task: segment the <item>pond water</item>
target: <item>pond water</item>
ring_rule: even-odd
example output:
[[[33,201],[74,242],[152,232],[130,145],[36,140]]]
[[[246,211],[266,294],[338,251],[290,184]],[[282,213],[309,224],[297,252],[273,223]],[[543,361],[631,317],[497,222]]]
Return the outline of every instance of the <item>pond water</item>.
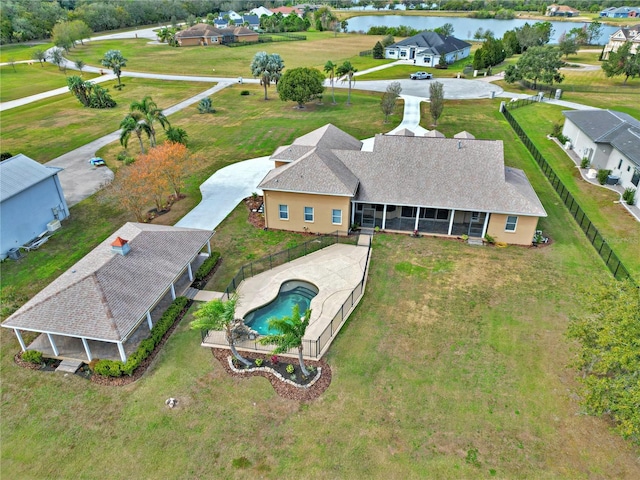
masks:
[[[510,20],[478,19],[463,17],[429,16],[415,16],[391,15],[376,16],[368,15],[353,17],[348,19],[348,31],[367,31],[373,26],[381,26],[392,27],[407,26],[420,30],[432,30],[450,22],[454,28],[453,36],[465,40],[472,40],[475,32],[480,28],[492,30],[496,38],[502,38],[505,32],[522,26],[527,22],[532,25],[537,20],[514,19]],[[554,26],[550,43],[557,43],[559,37],[564,33],[568,33],[571,29],[584,26],[585,22],[569,22],[549,21]],[[603,45],[607,43],[610,35],[620,28],[603,24],[602,35],[597,39],[596,44]]]

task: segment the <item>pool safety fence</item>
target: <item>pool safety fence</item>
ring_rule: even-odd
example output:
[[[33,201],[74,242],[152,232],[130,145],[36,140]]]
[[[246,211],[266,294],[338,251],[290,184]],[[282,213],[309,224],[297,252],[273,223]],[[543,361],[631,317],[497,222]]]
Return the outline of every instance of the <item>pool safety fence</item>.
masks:
[[[252,276],[288,262],[287,258],[295,259],[337,243],[358,245],[358,235],[347,235],[342,232],[342,234],[327,235],[314,239],[296,247],[274,254],[242,267],[230,285],[234,289],[225,291],[224,300],[234,293],[239,283],[233,283],[240,278],[250,278],[239,276],[244,271]],[[321,358],[364,294],[371,252],[371,237],[369,237],[365,267],[361,280],[358,285],[354,288],[339,310],[315,340],[303,339],[303,355],[308,358],[317,359]],[[270,353],[273,349],[272,345],[259,345],[258,338],[253,339],[244,339],[235,344],[236,348],[246,350]],[[224,346],[228,346],[225,333],[221,331],[202,331],[202,343]],[[289,355],[297,355],[297,349],[288,352]],[[258,271],[258,270],[268,265],[272,266]]]
[[[510,113],[508,108],[505,108],[501,111],[509,123],[529,151],[568,210],[588,239],[614,276],[617,280],[631,279],[630,274],[606,240],[591,221],[587,215],[579,204],[563,183],[552,167],[539,151],[515,119]]]

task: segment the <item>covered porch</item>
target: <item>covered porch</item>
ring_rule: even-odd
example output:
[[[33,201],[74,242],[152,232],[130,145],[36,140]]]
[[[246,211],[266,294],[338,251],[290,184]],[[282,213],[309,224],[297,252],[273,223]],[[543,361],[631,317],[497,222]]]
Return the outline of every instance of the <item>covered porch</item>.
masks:
[[[377,227],[382,230],[426,234],[456,236],[467,235],[471,237],[485,238],[490,215],[488,212],[477,212],[464,210],[448,209],[419,206],[414,206],[352,202],[351,217],[351,224],[357,224],[364,228],[373,228]]]

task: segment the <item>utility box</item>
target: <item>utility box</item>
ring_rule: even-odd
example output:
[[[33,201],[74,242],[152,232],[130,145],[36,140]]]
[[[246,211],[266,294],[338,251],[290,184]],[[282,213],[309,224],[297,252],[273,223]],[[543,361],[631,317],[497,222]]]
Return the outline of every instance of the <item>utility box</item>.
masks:
[[[53,220],[47,223],[47,231],[49,232],[53,232],[61,228],[61,225],[60,220],[56,219]]]

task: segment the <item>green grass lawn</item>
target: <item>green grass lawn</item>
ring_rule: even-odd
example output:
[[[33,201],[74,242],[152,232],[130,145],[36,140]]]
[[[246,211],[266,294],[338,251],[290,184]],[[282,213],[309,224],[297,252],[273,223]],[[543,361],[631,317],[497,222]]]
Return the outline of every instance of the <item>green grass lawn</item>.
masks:
[[[108,88],[117,105],[114,109],[94,109],[84,108],[76,98],[69,93],[53,97],[0,113],[2,149],[14,153],[22,153],[40,162],[46,162],[60,155],[119,129],[120,122],[129,110],[129,104],[135,100],[140,100],[146,95],[150,95],[161,108],[166,108],[207,89],[213,85],[196,82],[170,82],[148,79],[126,78],[123,83],[127,85],[121,90],[116,90],[110,82],[101,85]]]
[[[4,102],[67,86],[66,80],[67,76],[74,75],[79,75],[80,72],[74,71],[69,71],[65,74],[52,64],[46,63],[41,65],[36,62],[32,65],[26,64],[16,64],[15,69],[11,66],[0,66],[0,102]],[[85,81],[94,78],[98,75],[92,73],[84,72],[82,76]]]
[[[613,202],[619,200],[619,195],[607,189],[592,185],[582,180],[579,171],[559,146],[546,138],[554,123],[563,123],[562,107],[546,104],[533,104],[529,106],[510,111],[527,133],[538,149],[554,169],[565,185],[601,233],[635,279],[640,281],[640,256],[638,256],[638,245],[640,245],[640,224],[620,205]]]
[[[3,474],[12,478],[38,477],[79,478],[307,478],[588,478],[596,471],[601,478],[632,478],[640,473],[634,450],[611,432],[605,421],[582,415],[574,395],[574,373],[566,366],[571,357],[564,333],[568,316],[581,314],[579,290],[608,275],[578,231],[562,226],[572,220],[547,197],[548,189],[542,188],[543,202],[553,216],[554,245],[543,248],[478,248],[454,241],[393,235],[376,235],[366,295],[326,356],[333,371],[332,384],[319,400],[303,404],[279,398],[265,378],[229,379],[207,349],[200,348],[200,333],[188,329],[186,317],[144,377],[134,384],[119,388],[100,387],[74,376],[28,371],[13,365],[12,356],[19,348],[10,332],[1,331]],[[247,223],[247,210],[242,205],[218,228],[213,247],[223,251],[223,266],[229,256],[247,259],[280,249],[297,240],[293,234],[258,231]],[[220,283],[228,282],[235,269],[219,270]],[[179,406],[171,411],[163,403],[170,396],[178,398]],[[539,174],[534,183],[545,183]]]
[[[336,37],[330,32],[309,32],[307,41],[279,42],[230,48],[222,46],[172,48],[165,44],[148,44],[146,40],[115,40],[91,42],[83,46],[77,46],[68,57],[73,60],[81,59],[90,65],[98,65],[105,52],[110,49],[119,49],[128,61],[125,70],[161,73],[171,72],[173,65],[181,75],[203,75],[235,77],[239,76],[250,77],[251,73],[249,66],[255,54],[260,51],[280,54],[287,69],[299,67],[313,67],[322,69],[328,59],[340,65],[344,60],[350,60],[356,68],[362,69],[384,63],[386,61],[357,56],[360,51],[369,50],[383,37],[373,36],[340,34]]]
[[[37,50],[41,50],[44,51],[54,46],[53,43],[44,43],[33,45],[21,44],[9,44],[3,45],[0,49],[0,63],[4,63],[12,61],[32,60],[33,53]]]

